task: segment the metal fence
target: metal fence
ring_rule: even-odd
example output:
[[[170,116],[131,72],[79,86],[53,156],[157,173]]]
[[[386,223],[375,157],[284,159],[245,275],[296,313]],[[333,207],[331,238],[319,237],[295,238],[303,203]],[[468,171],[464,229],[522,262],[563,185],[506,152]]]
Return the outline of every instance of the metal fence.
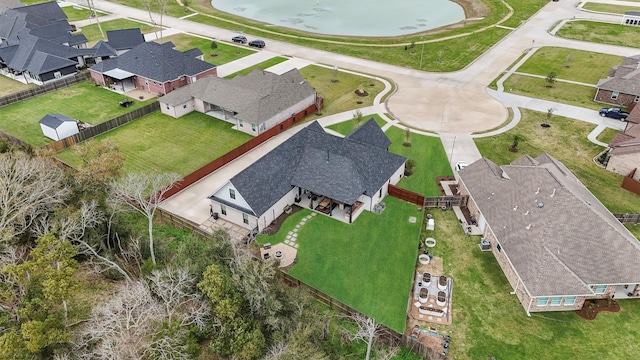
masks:
[[[41,147],[42,150],[57,152],[81,142],[128,123],[150,113],[159,110],[159,103],[156,101],[142,107],[97,125],[85,129],[76,134],[61,140],[55,141]]]
[[[68,77],[39,86],[23,90],[15,93],[0,97],[0,107],[6,106],[15,103],[37,96],[71,86],[85,81],[90,77],[89,72],[77,72],[74,76]]]
[[[613,214],[618,220],[619,221],[624,224],[636,224],[640,223],[640,213],[613,213]]]

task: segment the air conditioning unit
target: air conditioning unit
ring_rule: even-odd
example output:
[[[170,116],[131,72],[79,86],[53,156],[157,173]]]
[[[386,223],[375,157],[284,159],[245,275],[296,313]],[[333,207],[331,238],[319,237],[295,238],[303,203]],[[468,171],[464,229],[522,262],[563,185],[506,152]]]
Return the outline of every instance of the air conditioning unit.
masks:
[[[482,238],[480,243],[479,246],[482,251],[489,251],[491,250],[491,246],[489,241],[484,238]]]

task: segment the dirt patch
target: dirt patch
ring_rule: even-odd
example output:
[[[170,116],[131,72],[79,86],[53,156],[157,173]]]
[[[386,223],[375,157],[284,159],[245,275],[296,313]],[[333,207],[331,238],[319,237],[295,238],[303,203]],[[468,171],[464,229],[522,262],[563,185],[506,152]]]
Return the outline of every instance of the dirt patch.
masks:
[[[290,214],[284,213],[284,212],[271,224],[264,229],[262,233],[266,235],[272,235],[278,232],[282,224],[288,217],[297,212],[302,210],[302,207],[299,206],[294,204],[293,206],[292,204],[292,210]]]
[[[369,95],[365,90],[361,89],[356,89],[354,93],[358,96],[361,97],[365,97]]]
[[[599,312],[603,311],[616,312],[620,312],[620,307],[618,303],[612,299],[608,298],[606,299],[600,299],[586,300],[583,305],[582,309],[576,310],[576,314],[582,318],[588,320],[594,320]]]

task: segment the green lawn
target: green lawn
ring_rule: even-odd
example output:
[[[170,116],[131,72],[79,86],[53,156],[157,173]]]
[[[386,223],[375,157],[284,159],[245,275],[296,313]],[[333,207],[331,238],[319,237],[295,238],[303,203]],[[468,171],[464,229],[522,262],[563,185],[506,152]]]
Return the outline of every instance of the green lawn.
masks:
[[[600,133],[597,137],[597,140],[607,143],[609,143],[613,138],[619,131],[614,129],[606,128],[605,130]]]
[[[66,6],[61,8],[67,16],[69,22],[72,22],[81,20],[85,20],[89,19],[90,12],[89,9],[85,8],[84,7],[80,8],[76,6]],[[101,16],[105,15],[105,13],[97,11],[97,15]]]
[[[345,136],[354,130],[355,130],[355,124],[353,119],[349,120],[328,126],[327,128],[337,132]],[[380,117],[380,116],[376,114],[370,115],[363,115],[362,123],[366,122],[372,117],[380,127],[384,126],[387,122]]]
[[[178,119],[163,114],[157,111],[121,127],[96,137],[97,142],[107,139],[119,146],[120,151],[126,159],[124,172],[175,172],[184,176],[194,171],[247,141],[252,137],[250,135],[231,129],[232,125],[201,113],[193,112]],[[79,160],[69,148],[56,155],[61,159],[73,165],[77,165]]]
[[[177,50],[182,51],[198,48],[203,52],[204,56],[203,60],[216,65],[221,65],[244,57],[255,53],[255,51],[248,48],[231,45],[218,41],[216,50],[212,50],[211,47],[212,40],[185,34],[177,34],[162,38],[162,41],[157,41],[162,43],[170,41],[173,42]],[[212,56],[213,53],[217,56]]]
[[[147,3],[151,3],[151,11],[158,14],[160,13],[160,1],[133,0],[112,0],[112,2],[131,7],[147,10],[147,7],[143,4]],[[168,0],[164,2],[166,6],[164,14],[175,17],[182,17],[192,13],[191,11],[178,4],[176,0]],[[159,24],[161,19],[158,17],[153,19]]]
[[[99,87],[96,87],[86,82],[39,96],[1,108],[0,129],[34,146],[41,146],[52,141],[43,135],[39,123],[40,119],[50,113],[59,113],[80,121],[93,125],[101,123],[140,107],[155,100],[150,100],[146,102],[137,101],[129,108],[121,108],[118,103],[124,96]]]
[[[582,9],[598,12],[621,14],[621,15],[627,12],[635,11],[636,12],[640,11],[640,5],[636,6],[627,6],[611,4],[599,3],[588,2],[583,5]]]
[[[264,70],[268,68],[288,60],[288,58],[279,56],[267,60],[237,72],[229,75],[224,78],[230,79],[235,77],[239,75],[246,75],[256,69]]]
[[[7,77],[5,76],[0,76],[0,97],[14,93],[20,91],[37,86],[33,84],[25,84]]]
[[[544,47],[539,49],[522,65],[516,70],[519,72],[546,76],[551,72],[555,72],[558,79],[576,81],[595,85],[601,78],[606,78],[609,71],[612,67],[620,65],[623,57],[612,55],[558,47]]]
[[[576,359],[590,360],[609,359],[626,359],[635,353],[639,334],[637,325],[640,320],[640,300],[618,300],[622,310],[618,313],[602,312],[591,322],[580,318],[573,312],[556,312],[534,313],[529,317],[515,296],[509,294],[512,289],[491,252],[482,252],[478,250],[479,237],[465,237],[452,211],[432,211],[436,224],[435,238],[439,241],[433,253],[444,258],[444,273],[453,278],[453,324],[449,327],[439,327],[437,331],[447,333],[451,336],[451,344],[448,355],[450,359],[487,359],[491,357],[498,359]]]
[[[628,26],[616,24],[586,21],[572,21],[566,23],[555,35],[566,38],[605,44],[639,48],[640,44],[637,39],[640,37],[640,27]]]
[[[140,28],[141,32],[144,34],[150,33],[157,29],[148,24],[126,19],[116,19],[99,23],[104,33],[106,41],[106,32],[110,30],[116,30],[130,28]],[[84,34],[88,41],[89,48],[102,39],[98,25],[96,23],[78,29],[80,33]]]
[[[546,87],[547,83],[545,79],[523,75],[513,74],[504,83],[505,91],[526,96],[548,100],[596,110],[600,109],[603,106],[593,101],[597,88],[556,81],[553,88]]]
[[[318,94],[324,97],[324,107],[321,111],[324,116],[373,105],[374,98],[385,88],[382,82],[363,76],[348,73],[314,65],[310,65],[299,70],[302,75],[316,90]],[[370,95],[363,97],[357,96],[354,92],[360,88],[364,90]],[[319,116],[313,115],[308,118],[312,120]],[[359,101],[363,102],[360,104],[356,103]],[[338,80],[336,83],[332,80]]]
[[[365,211],[351,225],[319,214],[300,228],[297,242],[299,246],[297,256],[299,261],[288,273],[294,277],[369,316],[399,332],[404,332],[407,304],[417,254],[422,212],[416,211],[416,206],[387,196],[384,200],[387,206],[381,215]],[[274,243],[282,241],[284,236],[310,211],[306,209],[295,214],[286,221],[278,233],[271,237],[259,235],[258,242],[263,243],[267,242]],[[413,224],[408,221],[410,216],[418,217],[418,221]]]
[[[439,176],[452,176],[453,174],[445,151],[439,138],[411,133],[411,146],[406,148],[403,144],[405,137],[404,131],[396,127],[391,127],[386,133],[392,142],[389,151],[402,155],[417,162],[412,175],[404,178],[399,182],[398,186],[411,191],[417,192],[426,196],[440,196],[440,192],[437,184],[435,178]]]
[[[588,141],[586,135],[596,127],[591,124],[554,115],[550,122],[552,126],[546,130],[539,125],[546,121],[546,113],[537,112],[525,109],[520,109],[523,115],[521,121],[514,129],[500,135],[474,140],[482,155],[500,165],[508,164],[525,153],[535,157],[543,152],[547,152],[564,163],[591,192],[612,212],[637,212],[640,207],[640,197],[620,188],[623,176],[610,172],[595,165],[592,160],[603,148]],[[519,137],[519,153],[514,153],[507,151],[513,140],[515,134]]]

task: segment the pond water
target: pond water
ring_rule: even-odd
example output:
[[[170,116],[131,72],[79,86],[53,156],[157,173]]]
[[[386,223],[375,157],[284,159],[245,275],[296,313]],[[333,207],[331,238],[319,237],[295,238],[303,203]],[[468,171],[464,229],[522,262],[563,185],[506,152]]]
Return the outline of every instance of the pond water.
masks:
[[[334,0],[212,0],[212,6],[221,11],[278,26],[311,32],[330,35],[365,36],[395,36],[415,33],[456,23],[465,19],[464,9],[459,5],[449,0],[374,0],[356,1]]]

